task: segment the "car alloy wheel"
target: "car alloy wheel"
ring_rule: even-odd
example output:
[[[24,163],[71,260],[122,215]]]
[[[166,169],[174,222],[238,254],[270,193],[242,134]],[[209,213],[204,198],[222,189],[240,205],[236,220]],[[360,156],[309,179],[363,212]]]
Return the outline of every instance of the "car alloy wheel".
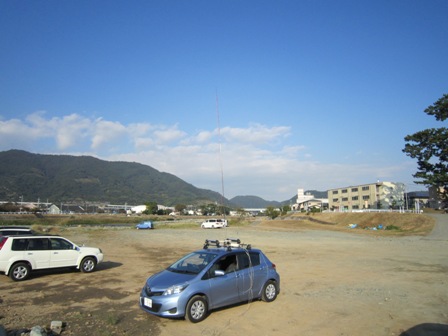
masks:
[[[12,280],[17,281],[21,281],[27,279],[29,275],[30,269],[30,268],[27,264],[23,263],[19,263],[15,265],[14,265],[12,269],[11,270],[10,276]]]
[[[81,271],[85,273],[87,273],[91,272],[95,269],[96,265],[96,262],[94,258],[90,257],[87,257],[83,259],[81,266]]]

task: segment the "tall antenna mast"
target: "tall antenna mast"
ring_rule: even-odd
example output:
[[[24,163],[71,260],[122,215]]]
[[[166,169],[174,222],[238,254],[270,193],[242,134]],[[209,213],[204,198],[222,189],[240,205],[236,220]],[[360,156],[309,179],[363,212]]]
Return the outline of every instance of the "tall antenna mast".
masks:
[[[224,218],[226,216],[224,204],[224,179],[223,168],[221,150],[221,142],[220,121],[219,106],[218,95],[216,91],[216,103],[217,123],[218,133],[219,153],[219,159],[221,174],[221,187],[222,191],[221,196],[221,205]]]

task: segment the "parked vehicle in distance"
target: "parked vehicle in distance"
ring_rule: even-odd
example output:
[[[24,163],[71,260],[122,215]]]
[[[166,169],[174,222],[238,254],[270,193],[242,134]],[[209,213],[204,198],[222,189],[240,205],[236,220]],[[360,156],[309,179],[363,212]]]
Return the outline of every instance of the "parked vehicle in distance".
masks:
[[[137,229],[154,229],[154,227],[152,221],[145,221],[138,223],[136,226]]]
[[[75,267],[85,273],[94,271],[98,263],[103,262],[103,254],[101,249],[92,247],[79,246],[67,239],[59,236],[45,235],[13,235],[11,236],[0,236],[0,271],[15,281],[21,281],[27,279],[32,271],[36,270],[67,267]]]
[[[280,277],[276,270],[276,267],[260,249],[252,249],[250,245],[241,244],[239,239],[228,239],[221,241],[215,240],[206,240],[204,247],[183,257],[164,270],[149,277],[141,291],[139,304],[144,311],[158,316],[175,318],[184,317],[192,323],[196,323],[205,319],[210,311],[218,308],[256,299],[260,299],[266,302],[273,302],[280,291]]]
[[[16,226],[4,226],[0,227],[0,236],[22,235],[32,235],[37,233],[31,229],[26,227]]]
[[[201,228],[213,228],[211,229],[218,228],[223,228],[228,226],[227,220],[225,219],[207,219],[201,223]]]

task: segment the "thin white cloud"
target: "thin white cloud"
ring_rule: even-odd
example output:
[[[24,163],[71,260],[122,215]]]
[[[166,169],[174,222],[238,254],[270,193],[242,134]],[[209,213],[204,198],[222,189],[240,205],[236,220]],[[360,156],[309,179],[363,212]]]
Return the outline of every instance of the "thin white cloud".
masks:
[[[197,134],[195,135],[183,140],[182,144],[197,143],[206,143],[210,142],[213,137],[213,132],[207,131],[201,131]]]
[[[120,139],[126,139],[128,132],[127,128],[123,125],[117,122],[106,121],[101,119],[94,122],[94,128],[92,132],[93,138],[92,136],[91,146],[93,150],[99,149],[103,146],[108,146],[111,142],[115,143],[116,141],[120,142],[119,138]]]
[[[244,142],[256,144],[265,144],[275,140],[280,139],[286,137],[290,134],[290,128],[285,126],[269,127],[263,125],[257,124],[253,124],[246,128],[240,128],[224,127],[220,132],[221,136],[228,142]]]
[[[183,139],[188,134],[183,131],[179,130],[177,125],[173,125],[175,126],[167,127],[154,131],[154,137],[157,143],[162,144],[172,143],[176,141],[177,140]]]

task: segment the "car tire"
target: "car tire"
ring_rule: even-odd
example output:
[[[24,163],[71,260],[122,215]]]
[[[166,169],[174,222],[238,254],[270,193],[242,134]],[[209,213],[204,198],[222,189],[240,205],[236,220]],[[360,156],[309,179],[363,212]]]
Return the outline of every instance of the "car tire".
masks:
[[[14,281],[21,281],[26,280],[29,276],[31,269],[29,265],[26,263],[21,262],[14,264],[11,268],[9,274],[10,278]]]
[[[191,298],[188,302],[186,308],[186,312],[185,317],[189,322],[196,323],[203,321],[207,316],[208,312],[208,305],[207,301],[203,296],[197,295]]]
[[[263,288],[262,296],[262,300],[265,302],[271,302],[275,300],[278,294],[278,292],[277,287],[275,282],[271,280],[270,280],[268,281],[267,281]]]
[[[80,266],[81,272],[85,273],[89,273],[94,271],[97,263],[95,258],[91,257],[85,257],[82,261]]]

